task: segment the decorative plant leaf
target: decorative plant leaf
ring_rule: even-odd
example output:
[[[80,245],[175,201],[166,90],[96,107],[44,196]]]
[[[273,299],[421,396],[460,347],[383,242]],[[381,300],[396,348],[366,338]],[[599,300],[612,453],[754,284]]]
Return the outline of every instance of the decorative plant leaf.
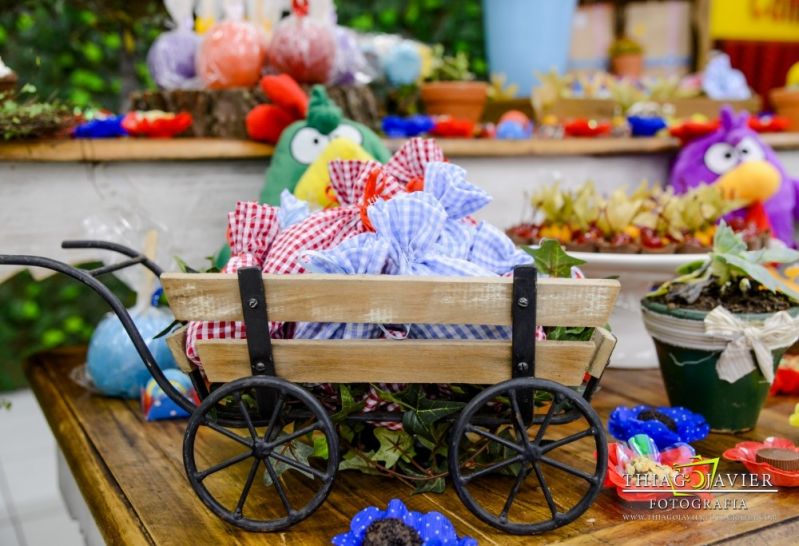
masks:
[[[732,255],[721,256],[727,263],[740,269],[749,277],[773,292],[780,292],[784,294],[795,301],[799,301],[799,293],[770,273],[768,269],[762,265],[749,261],[745,258]]]
[[[688,304],[694,303],[700,296],[704,288],[713,282],[712,278],[708,278],[701,281],[693,283],[675,284],[670,294],[669,299],[673,299],[678,297]]]
[[[174,256],[174,259],[177,265],[181,272],[186,273],[199,273],[199,271],[191,267],[181,258],[177,256]]]
[[[734,233],[734,231],[722,220],[718,226],[714,235],[713,250],[713,254],[740,254],[746,251],[747,247],[742,238]]]
[[[297,439],[277,447],[276,451],[282,455],[297,462],[310,466],[308,460],[314,453],[314,447],[298,439]],[[299,470],[281,461],[274,459],[269,459],[278,477],[288,470],[292,470],[301,474],[311,479],[315,479],[312,474]],[[269,474],[266,470],[264,473],[264,485],[271,486],[273,482]],[[278,437],[287,435],[282,432]]]
[[[699,259],[687,263],[680,266],[676,269],[676,273],[680,275],[684,275],[695,272],[707,263],[707,260]]]
[[[552,277],[563,277],[568,278],[571,274],[571,267],[585,264],[586,262],[568,255],[563,249],[559,242],[553,239],[543,239],[537,249],[526,247],[524,248],[526,252],[533,256],[536,266],[539,272],[544,273]]]
[[[170,333],[171,333],[174,328],[178,325],[182,324],[182,322],[178,320],[174,320],[165,328],[154,336],[153,335],[153,339],[158,339],[165,336]]]
[[[327,440],[325,434],[322,432],[317,430],[312,433],[313,447],[313,452],[311,456],[327,460],[329,456],[329,452]]]
[[[377,475],[382,475],[382,473],[375,469],[370,463],[371,458],[375,453],[373,450],[365,453],[361,453],[354,449],[351,449],[345,453],[339,465],[338,470],[356,470],[366,474]]]
[[[380,445],[378,451],[371,456],[371,460],[376,461],[383,462],[387,469],[391,469],[397,462],[401,458],[405,460],[410,460],[415,454],[413,447],[413,440],[409,434],[403,430],[392,430],[385,428],[375,428],[374,433]]]
[[[780,264],[787,264],[799,262],[799,251],[785,247],[777,247],[775,248],[766,248],[758,250],[744,252],[743,255],[746,259],[759,264],[775,263]]]
[[[353,397],[350,388],[347,384],[337,384],[341,402],[341,409],[330,417],[334,423],[338,423],[342,422],[351,414],[360,411],[365,405],[365,401],[356,402]]]
[[[594,328],[586,327],[555,327],[547,332],[547,340],[557,340],[586,341],[593,337]]]
[[[445,479],[442,477],[438,477],[425,481],[419,482],[415,489],[414,488],[413,494],[419,494],[429,492],[438,493],[442,493],[445,491],[446,485]]]

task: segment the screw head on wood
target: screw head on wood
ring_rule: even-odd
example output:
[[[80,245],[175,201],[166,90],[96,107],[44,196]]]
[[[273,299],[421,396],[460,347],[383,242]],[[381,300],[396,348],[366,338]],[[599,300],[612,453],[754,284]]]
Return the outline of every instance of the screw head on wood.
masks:
[[[518,371],[522,373],[526,373],[528,369],[528,364],[525,362],[519,362],[516,367]]]
[[[526,308],[529,304],[529,300],[525,297],[520,297],[517,301],[517,305],[521,308]]]
[[[254,309],[258,306],[258,302],[256,298],[250,298],[248,302],[248,306],[252,309]]]
[[[266,366],[265,363],[261,362],[257,362],[254,367],[255,371],[258,372],[263,372],[266,370]]]

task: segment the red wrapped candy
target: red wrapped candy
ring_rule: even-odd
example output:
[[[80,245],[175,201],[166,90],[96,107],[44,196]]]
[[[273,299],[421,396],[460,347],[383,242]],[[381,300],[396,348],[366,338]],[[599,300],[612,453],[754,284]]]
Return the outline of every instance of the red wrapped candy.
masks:
[[[327,82],[335,61],[336,43],[333,26],[329,23],[308,17],[308,0],[293,0],[292,5],[293,14],[281,21],[274,30],[269,46],[268,62],[277,72],[285,72],[301,83],[323,83]]]

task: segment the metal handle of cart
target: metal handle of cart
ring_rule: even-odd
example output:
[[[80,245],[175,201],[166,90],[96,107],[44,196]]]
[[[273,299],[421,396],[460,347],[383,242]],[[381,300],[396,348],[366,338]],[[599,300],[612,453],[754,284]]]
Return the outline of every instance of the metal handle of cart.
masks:
[[[129,258],[118,263],[89,270],[79,269],[60,261],[38,256],[22,255],[0,255],[0,265],[12,265],[24,267],[37,267],[51,270],[63,274],[76,280],[91,288],[103,298],[117,316],[148,371],[162,389],[176,404],[189,413],[194,412],[195,404],[178,391],[164,375],[124,305],[104,284],[99,281],[98,277],[136,265],[142,265],[159,278],[163,271],[157,264],[139,252],[119,244],[109,242],[92,240],[71,240],[62,242],[63,249],[100,249],[116,252]]]

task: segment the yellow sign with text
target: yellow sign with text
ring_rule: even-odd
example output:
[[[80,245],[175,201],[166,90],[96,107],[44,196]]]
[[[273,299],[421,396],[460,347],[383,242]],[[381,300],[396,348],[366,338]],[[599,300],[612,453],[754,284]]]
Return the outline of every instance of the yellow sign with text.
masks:
[[[799,42],[799,0],[711,0],[710,13],[710,36],[715,39],[729,39],[763,41],[782,41]]]

